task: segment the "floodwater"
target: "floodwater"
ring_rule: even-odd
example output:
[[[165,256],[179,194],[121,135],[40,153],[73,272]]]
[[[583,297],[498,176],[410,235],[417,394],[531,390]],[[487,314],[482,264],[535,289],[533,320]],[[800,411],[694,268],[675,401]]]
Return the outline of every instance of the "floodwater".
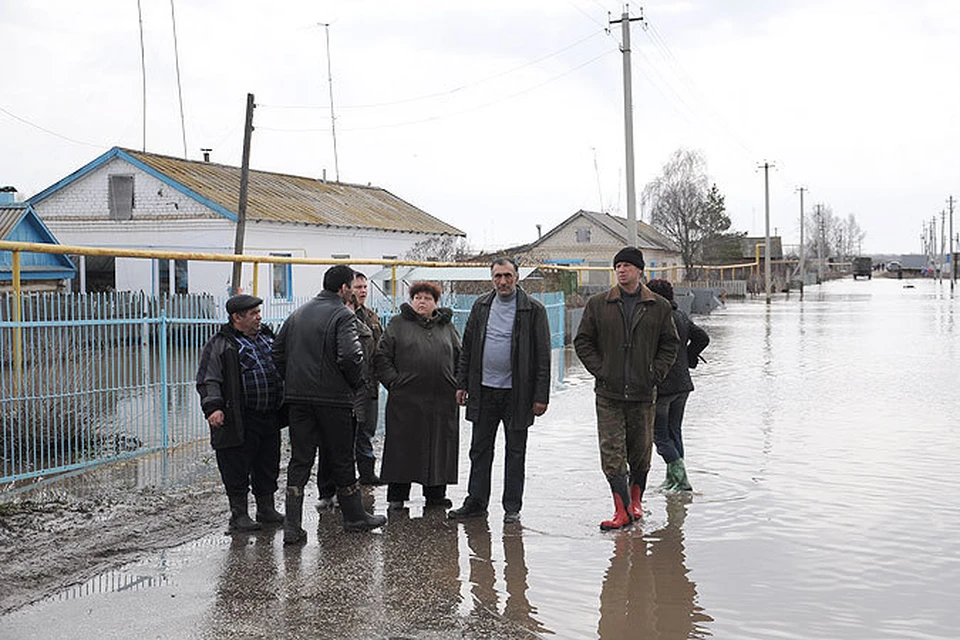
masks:
[[[319,522],[308,508],[310,541],[304,548],[283,548],[280,532],[240,537],[208,536],[122,568],[0,618],[1,637],[326,638],[592,638],[611,639],[750,638],[957,638],[956,607],[960,600],[960,460],[957,423],[958,303],[945,282],[881,280],[833,282],[772,301],[731,302],[708,317],[695,317],[713,338],[696,376],[685,422],[686,459],[695,491],[689,496],[665,496],[654,491],[665,469],[655,455],[642,524],[617,532],[600,533],[597,524],[611,514],[611,502],[599,468],[591,381],[570,353],[563,382],[554,392],[548,413],[531,432],[523,525],[501,525],[502,510],[496,500],[487,519],[452,524],[416,496],[407,511],[391,512],[385,529],[368,534],[343,534],[332,511]],[[458,502],[466,489],[468,429],[462,431],[461,483],[448,492]],[[376,512],[385,513],[385,489],[370,494]],[[502,477],[502,461],[497,457],[496,481]]]

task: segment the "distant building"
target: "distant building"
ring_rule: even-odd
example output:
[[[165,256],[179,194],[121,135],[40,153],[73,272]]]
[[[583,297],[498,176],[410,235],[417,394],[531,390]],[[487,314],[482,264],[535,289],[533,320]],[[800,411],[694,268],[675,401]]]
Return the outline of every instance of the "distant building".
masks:
[[[16,191],[11,188],[3,187],[0,191],[0,240],[15,242],[25,242],[47,244],[59,244],[53,234],[43,223],[29,204],[14,202]],[[21,252],[20,267],[21,290],[33,292],[66,290],[69,286],[69,281],[76,276],[76,268],[68,257],[57,254],[35,253]],[[11,291],[13,287],[13,251],[0,251],[0,291]]]
[[[610,271],[584,271],[582,283],[589,286],[609,286],[612,282],[612,259],[618,250],[627,244],[627,220],[609,214],[580,210],[563,221],[534,242],[500,251],[489,255],[508,255],[529,263],[547,263],[589,267],[603,267]],[[683,272],[681,254],[671,240],[648,224],[637,220],[638,244],[644,255],[648,277],[653,277],[657,270],[669,267],[681,267],[669,272],[671,278],[682,278]],[[470,260],[483,259],[489,256],[481,256]]]
[[[239,197],[240,167],[177,158],[115,147],[28,200],[37,213],[64,244],[204,253],[233,253]],[[416,242],[435,235],[465,236],[463,232],[381,188],[327,181],[313,178],[250,170],[244,246],[245,254],[318,258],[385,259],[399,258]],[[88,290],[141,290],[150,294],[191,293],[228,294],[233,266],[229,263],[88,257],[80,260]],[[283,299],[314,294],[320,289],[324,267],[264,264],[257,272],[259,295]],[[253,267],[248,263],[243,270],[240,287],[246,292],[253,291]]]

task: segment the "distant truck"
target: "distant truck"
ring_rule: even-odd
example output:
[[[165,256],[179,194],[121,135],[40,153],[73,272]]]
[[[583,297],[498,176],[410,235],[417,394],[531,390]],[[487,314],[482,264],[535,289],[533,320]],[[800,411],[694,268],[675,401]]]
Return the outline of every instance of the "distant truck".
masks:
[[[862,276],[871,279],[873,267],[872,258],[868,257],[854,257],[852,265],[853,276],[854,280]]]

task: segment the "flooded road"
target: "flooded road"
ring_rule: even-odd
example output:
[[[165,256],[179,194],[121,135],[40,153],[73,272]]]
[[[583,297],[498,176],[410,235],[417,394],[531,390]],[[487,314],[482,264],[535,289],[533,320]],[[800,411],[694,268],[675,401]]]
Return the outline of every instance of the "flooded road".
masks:
[[[309,540],[304,548],[284,548],[279,531],[231,538],[218,533],[140,560],[0,618],[0,638],[152,637],[163,638],[592,638],[611,639],[752,638],[956,638],[955,608],[960,599],[960,461],[956,383],[960,365],[956,308],[947,283],[887,280],[845,281],[809,287],[804,297],[729,303],[709,317],[694,317],[713,338],[697,370],[684,424],[687,465],[695,491],[689,496],[665,496],[656,492],[665,467],[655,455],[641,524],[624,531],[601,533],[597,524],[612,513],[607,485],[599,469],[591,380],[569,352],[564,383],[554,391],[548,412],[531,431],[523,525],[502,525],[502,510],[495,499],[488,518],[460,523],[446,521],[442,510],[425,509],[416,489],[408,510],[388,513],[387,527],[371,534],[342,534],[337,513],[305,510]],[[468,425],[464,423],[459,485],[448,492],[457,503],[466,492]],[[367,495],[377,513],[386,513],[384,487]],[[493,496],[499,496],[503,453],[498,450]]]

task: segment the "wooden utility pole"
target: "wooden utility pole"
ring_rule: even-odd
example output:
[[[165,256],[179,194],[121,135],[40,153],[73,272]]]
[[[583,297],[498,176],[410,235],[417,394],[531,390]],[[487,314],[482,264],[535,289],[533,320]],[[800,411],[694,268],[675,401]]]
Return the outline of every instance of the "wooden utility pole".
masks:
[[[250,148],[253,129],[254,94],[248,93],[247,98],[242,161],[239,198],[235,243],[235,255],[243,254],[249,171],[249,164]],[[239,294],[242,269],[242,262],[234,262],[233,267],[231,290],[231,295]]]
[[[620,20],[611,20],[610,24],[620,24],[622,37],[621,51],[623,56],[624,108],[627,193],[627,245],[636,247],[637,241],[636,193],[635,182],[633,132],[632,93],[632,79],[630,33],[630,22],[643,20],[641,8],[641,17],[631,18],[629,14],[629,5],[626,5]]]

